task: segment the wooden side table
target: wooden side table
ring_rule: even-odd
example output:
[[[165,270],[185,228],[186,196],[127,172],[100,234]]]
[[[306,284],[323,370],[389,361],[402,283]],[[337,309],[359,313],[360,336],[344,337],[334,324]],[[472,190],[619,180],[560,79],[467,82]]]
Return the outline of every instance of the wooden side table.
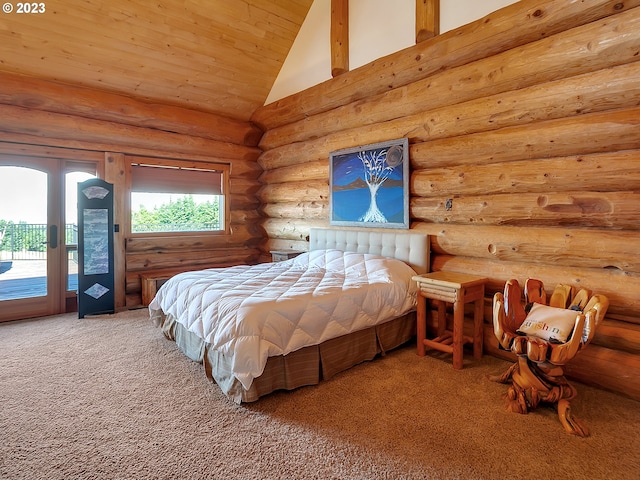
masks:
[[[272,250],[270,252],[272,256],[272,262],[277,262],[284,261],[293,258],[305,252],[293,250]]]
[[[463,347],[465,343],[473,343],[474,358],[481,359],[483,351],[483,309],[485,284],[488,278],[452,272],[441,271],[416,276],[412,279],[418,283],[417,322],[417,352],[418,356],[424,356],[426,347],[436,349],[453,355],[453,369],[463,369]],[[438,336],[433,339],[427,339],[426,330],[426,299],[436,300],[438,307]],[[474,302],[474,322],[473,337],[465,336],[463,332],[464,320],[464,305],[469,302]],[[452,331],[446,328],[446,303],[453,304],[454,317]]]

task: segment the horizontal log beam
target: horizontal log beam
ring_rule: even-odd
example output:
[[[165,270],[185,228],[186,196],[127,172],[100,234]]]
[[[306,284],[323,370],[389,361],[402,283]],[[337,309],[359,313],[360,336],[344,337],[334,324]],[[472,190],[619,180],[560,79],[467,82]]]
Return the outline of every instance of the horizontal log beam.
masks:
[[[255,147],[250,147],[196,137],[191,137],[181,134],[165,132],[152,129],[55,113],[47,112],[0,104],[0,131],[11,134],[21,134],[48,139],[58,139],[124,147],[157,149],[160,144],[165,152],[191,153],[224,159],[240,159],[244,160],[257,159],[261,152]]]
[[[640,231],[617,231],[594,229],[535,227],[528,226],[514,227],[475,225],[448,225],[418,222],[413,222],[412,230],[427,233],[430,237],[431,251],[438,254],[469,257],[493,260],[540,264],[549,264],[570,267],[616,269],[625,272],[640,273],[640,259],[638,252],[640,241]]]
[[[329,191],[328,180],[312,180],[305,182],[291,182],[265,185],[260,191],[257,196],[263,204],[278,203],[282,202],[319,201],[328,200],[329,196]]]
[[[393,123],[410,138],[417,142],[456,136],[508,127],[593,113],[636,107],[640,96],[640,87],[636,80],[640,74],[640,61],[628,64],[613,66],[564,79],[543,83],[530,87],[496,93],[489,96],[453,105],[449,105],[416,114]],[[526,77],[526,69],[521,72]]]
[[[298,165],[285,166],[271,170],[265,170],[260,179],[265,184],[314,180],[325,180],[329,178],[329,162],[327,158]]]
[[[610,109],[637,106],[638,84],[636,80],[640,66],[636,52],[640,37],[640,10],[634,10],[618,21],[621,25],[614,27],[609,20],[586,26],[469,64],[440,72],[422,81],[330,110],[265,132],[260,143],[261,149],[268,150],[284,145],[388,122],[385,128],[396,132],[388,136],[407,136],[417,141],[458,135],[536,121]],[[523,55],[537,59],[534,71],[529,63],[520,61]],[[600,40],[594,44],[594,37]]]
[[[235,225],[232,235],[220,234],[208,234],[204,235],[198,234],[190,235],[168,236],[133,236],[126,239],[125,244],[125,248],[127,255],[132,254],[142,254],[162,252],[181,252],[185,251],[189,252],[193,251],[198,252],[198,256],[205,256],[201,252],[224,249],[234,245],[249,245],[260,240],[255,239],[256,231],[261,228],[253,224]]]
[[[574,191],[595,191],[640,190],[640,150],[628,150],[617,152],[534,160],[525,160],[509,162],[507,169],[503,163],[483,165],[473,164],[448,168],[426,168],[412,172],[411,178],[411,195],[422,197],[440,197],[455,192],[455,196],[507,193],[561,192],[567,189]]]
[[[170,255],[165,252],[147,252],[139,254],[127,253],[126,257],[127,265],[127,274],[135,272],[145,272],[151,270],[157,270],[170,269],[180,267],[191,269],[195,269],[195,267],[208,268],[219,263],[228,263],[231,258],[244,258],[254,254],[257,247],[255,244],[252,248],[245,246],[225,247],[224,249],[216,250],[210,250],[205,253],[201,251],[172,251]]]
[[[251,119],[266,131],[331,109],[417,81],[445,68],[452,68],[511,49],[572,28],[577,27],[640,5],[640,1],[585,0],[581,2],[549,0],[527,0],[515,3],[476,21],[375,61],[306,90],[301,94],[292,95],[257,109]]]
[[[640,401],[640,355],[610,349],[596,345],[590,345],[582,351],[563,368],[567,377],[594,386],[621,393],[626,396]]]
[[[273,250],[287,250],[304,251],[302,252],[308,251],[309,245],[308,241],[304,240],[275,239],[269,239],[265,245],[264,248],[266,252]],[[269,259],[266,261],[270,261],[270,257]]]
[[[251,226],[251,230],[255,236],[263,240],[264,232],[256,226],[260,224],[262,217],[258,209],[247,209],[243,210],[234,208],[231,208],[230,217],[230,224],[232,228],[232,233],[237,234],[236,228],[244,226]]]
[[[632,324],[615,320],[605,319],[597,329],[594,337],[591,343],[613,349],[635,354],[640,356],[640,324]]]
[[[640,149],[640,107],[626,110],[605,112],[534,123],[523,126],[508,127],[498,130],[420,143],[411,146],[410,151],[411,164],[414,169],[449,167],[456,165],[486,164],[527,159],[546,158]]]
[[[308,242],[311,227],[327,228],[328,224],[328,220],[308,220],[303,224],[299,222],[292,221],[285,219],[266,219],[263,224],[265,230],[270,239],[276,239],[294,241],[304,241]]]
[[[78,149],[62,148],[51,146],[32,145],[2,141],[0,138],[0,152],[5,158],[19,156],[26,156],[47,157],[64,158],[70,160],[101,162],[105,159],[105,153],[97,151],[90,151]]]
[[[640,148],[640,140],[638,96],[628,98],[624,101],[633,103],[634,108],[606,111],[528,123],[497,129],[415,143],[411,138],[410,157],[413,169],[444,167],[538,158],[568,156]],[[299,143],[287,145],[263,152],[259,159],[260,165],[266,170],[270,170],[313,162],[328,158],[330,152],[343,148],[372,143],[381,139],[402,136],[402,132],[393,129],[392,122],[355,129]]]
[[[262,185],[256,181],[251,179],[241,178],[237,178],[231,177],[229,181],[229,185],[230,193],[237,195],[254,196],[258,192]]]
[[[483,195],[479,196],[439,198],[411,198],[410,203],[411,218],[437,223],[475,224],[513,226],[552,226],[575,227],[596,227],[626,230],[640,230],[640,211],[637,207],[640,202],[640,192],[631,191],[627,192],[578,192]]]
[[[312,201],[308,202],[293,202],[271,203],[265,204],[262,209],[265,216],[272,218],[285,218],[293,220],[297,219],[302,223],[310,220],[325,219],[329,217],[329,210],[328,201]]]
[[[0,144],[23,145],[28,148],[35,147],[60,151],[69,149],[73,152],[86,151],[89,158],[97,152],[102,158],[105,152],[122,152],[128,155],[163,158],[210,162],[219,162],[231,164],[232,173],[236,162],[244,163],[253,162],[262,170],[254,157],[246,160],[216,157],[215,152],[201,153],[190,152],[188,147],[181,151],[164,149],[164,144],[158,144],[154,146],[136,146],[130,145],[125,147],[111,143],[84,141],[73,139],[63,139],[24,134],[4,132],[0,130]]]
[[[255,159],[244,160],[236,159],[230,162],[231,166],[230,173],[230,178],[241,178],[250,179],[258,181],[263,172],[263,170],[260,166]]]
[[[227,198],[229,202],[231,210],[237,209],[244,210],[254,209],[258,209],[260,205],[260,201],[258,199],[255,195],[245,195],[242,193],[230,193]]]
[[[135,126],[241,145],[256,146],[263,132],[253,124],[210,113],[174,106],[143,102],[123,95],[94,90],[82,87],[66,85],[50,81],[4,72],[0,72],[0,104],[21,107],[29,109]]]

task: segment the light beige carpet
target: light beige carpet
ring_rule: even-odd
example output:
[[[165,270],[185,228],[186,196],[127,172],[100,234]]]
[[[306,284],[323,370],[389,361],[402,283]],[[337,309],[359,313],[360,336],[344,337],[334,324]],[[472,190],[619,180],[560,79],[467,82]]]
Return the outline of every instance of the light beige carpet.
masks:
[[[587,424],[593,435],[585,440],[565,434],[553,409],[543,408],[524,416],[505,411],[503,397],[507,386],[487,381],[487,375],[501,373],[509,363],[486,356],[480,363],[466,357],[464,371],[453,371],[450,359],[437,354],[419,359],[410,345],[375,361],[364,363],[317,386],[273,394],[255,403],[238,406],[228,401],[204,375],[202,366],[189,360],[149,322],[145,309],[111,316],[79,318],[71,314],[0,325],[0,479],[478,479],[638,479],[640,468],[640,403],[614,394],[578,384],[579,397],[571,404],[576,415]]]

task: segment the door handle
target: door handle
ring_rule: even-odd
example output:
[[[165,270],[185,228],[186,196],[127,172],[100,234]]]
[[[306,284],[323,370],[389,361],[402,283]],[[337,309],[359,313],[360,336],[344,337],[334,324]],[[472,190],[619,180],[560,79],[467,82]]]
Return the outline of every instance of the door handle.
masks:
[[[44,244],[47,244],[53,249],[57,248],[58,244],[58,229],[57,225],[50,225],[49,228],[49,240],[45,242],[41,242]]]

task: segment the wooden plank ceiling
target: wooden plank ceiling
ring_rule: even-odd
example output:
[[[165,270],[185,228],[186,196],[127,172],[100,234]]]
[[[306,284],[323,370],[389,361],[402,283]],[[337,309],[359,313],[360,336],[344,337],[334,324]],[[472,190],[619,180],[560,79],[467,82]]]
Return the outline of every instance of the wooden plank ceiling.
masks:
[[[152,2],[145,0],[57,0],[44,3],[45,13],[18,14],[14,6],[14,12],[0,14],[0,70],[25,75],[122,94],[147,101],[181,106],[219,114],[247,121],[255,109],[263,104],[274,82],[313,0],[160,0]]]

